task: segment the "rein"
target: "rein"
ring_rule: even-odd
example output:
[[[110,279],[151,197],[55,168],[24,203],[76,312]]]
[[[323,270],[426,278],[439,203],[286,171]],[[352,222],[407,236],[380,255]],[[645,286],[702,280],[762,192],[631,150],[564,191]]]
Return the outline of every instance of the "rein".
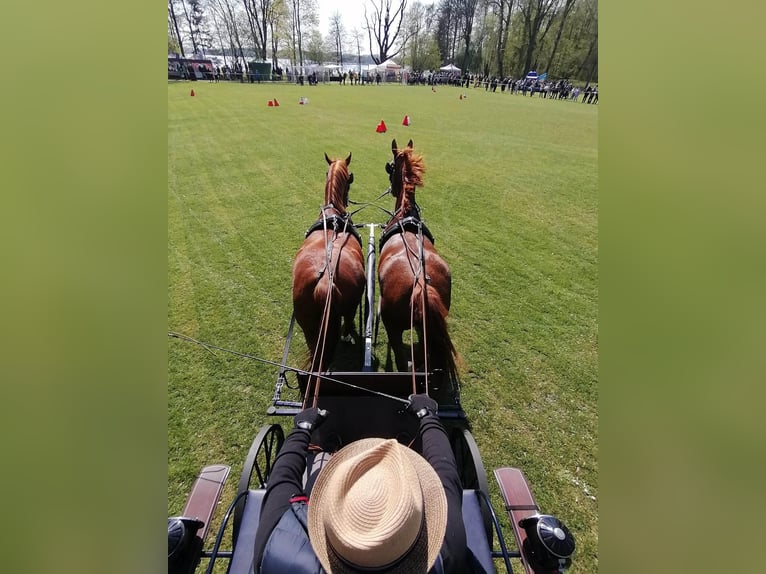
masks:
[[[214,350],[220,351],[244,358],[270,365],[280,367],[284,373],[288,371],[303,375],[313,375],[319,378],[343,385],[353,389],[365,391],[371,394],[394,400],[395,401],[408,404],[408,400],[353,384],[330,376],[319,373],[315,373],[287,365],[283,363],[272,361],[248,354],[218,346],[197,340],[189,336],[172,331],[168,331],[168,336],[200,345],[215,356]]]
[[[325,213],[327,209],[336,209],[331,202],[321,208],[326,252],[325,268],[320,271],[320,278],[325,269],[328,273],[329,286],[321,323],[321,333],[317,343],[312,364],[312,371],[318,370],[317,365],[322,365],[326,346],[330,312],[334,283],[334,271],[332,265],[332,254],[338,230],[334,229],[335,237],[328,241],[327,224],[331,217],[335,224],[340,217],[344,224],[341,233],[349,229],[350,218],[347,214],[345,217],[333,214],[329,219]],[[321,379],[316,377],[314,387],[314,396],[313,407],[317,407]],[[311,377],[307,382],[307,387],[304,399],[303,409],[307,407],[307,400],[310,395],[309,390],[311,386]],[[361,246],[361,239],[352,224],[351,229],[355,232]]]

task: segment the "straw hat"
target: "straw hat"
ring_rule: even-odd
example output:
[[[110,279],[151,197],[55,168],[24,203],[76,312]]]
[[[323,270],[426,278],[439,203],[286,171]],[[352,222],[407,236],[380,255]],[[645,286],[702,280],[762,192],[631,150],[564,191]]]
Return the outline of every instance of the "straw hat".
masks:
[[[312,489],[308,513],[308,531],[311,544],[325,571],[331,574],[370,571],[393,573],[427,572],[435,562],[444,540],[447,517],[447,501],[441,482],[434,469],[421,455],[391,439],[369,438],[351,443],[336,453],[320,473]]]

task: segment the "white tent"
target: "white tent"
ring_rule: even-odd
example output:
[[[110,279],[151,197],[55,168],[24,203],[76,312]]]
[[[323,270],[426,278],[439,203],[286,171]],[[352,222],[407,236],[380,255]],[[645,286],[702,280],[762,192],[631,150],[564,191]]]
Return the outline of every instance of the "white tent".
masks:
[[[441,71],[452,72],[459,72],[462,70],[452,64],[448,64],[440,68]]]
[[[402,67],[392,59],[388,59],[377,66],[378,69],[383,70],[398,70]]]

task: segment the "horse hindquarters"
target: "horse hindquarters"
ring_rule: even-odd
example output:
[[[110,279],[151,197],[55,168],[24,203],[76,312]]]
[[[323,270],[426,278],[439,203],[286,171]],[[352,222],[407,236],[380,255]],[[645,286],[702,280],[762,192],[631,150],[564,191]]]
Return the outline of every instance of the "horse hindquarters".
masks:
[[[339,316],[344,317],[343,336],[351,336],[354,329],[354,321],[357,309],[361,303],[366,283],[366,277],[364,267],[364,261],[361,248],[356,240],[348,236],[344,242],[336,269],[333,296]]]
[[[428,345],[429,369],[442,369],[447,372],[451,379],[456,379],[457,373],[455,358],[456,352],[450,336],[447,321],[450,296],[449,292],[440,294],[433,285],[426,285],[427,316],[426,321],[426,341]]]
[[[293,305],[296,321],[304,332],[313,368],[319,370],[331,361],[341,332],[341,317],[345,317],[348,324],[348,330],[352,328],[354,315],[363,294],[365,279],[361,247],[357,248],[343,237],[335,246],[330,264],[333,271],[331,285],[324,239],[319,233],[316,237],[308,238],[296,256],[293,268]],[[317,352],[322,357],[319,365],[313,365]],[[323,319],[327,313],[327,323],[325,328]]]
[[[397,251],[393,249],[381,253],[379,276],[381,287],[381,315],[396,362],[398,370],[405,371],[411,368],[422,368],[422,365],[409,366],[412,355],[411,349],[402,342],[403,331],[413,329],[427,346],[429,369],[443,369],[451,375],[456,375],[455,357],[456,353],[448,331],[447,318],[451,300],[451,275],[449,267],[433,250],[432,245],[426,244],[425,281],[421,276],[416,282],[413,270],[418,266],[406,253],[417,253],[414,247]],[[415,360],[425,360],[422,348],[415,352]],[[426,306],[425,317],[425,334],[423,330],[423,308],[424,302]]]
[[[410,303],[412,291],[412,277],[409,265],[402,250],[395,249],[393,243],[389,243],[381,249],[378,271],[378,276],[380,287],[380,317],[386,330],[390,350],[393,350],[397,370],[406,372],[409,355],[402,341],[402,333],[410,328]]]

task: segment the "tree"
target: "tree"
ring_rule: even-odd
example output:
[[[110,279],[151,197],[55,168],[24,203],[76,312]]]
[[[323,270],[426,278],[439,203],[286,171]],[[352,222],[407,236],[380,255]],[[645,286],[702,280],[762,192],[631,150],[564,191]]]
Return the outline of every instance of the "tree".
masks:
[[[168,0],[169,36],[169,54],[173,49],[173,53],[177,53],[176,46],[180,52],[181,56],[185,58],[185,54],[177,20],[173,3],[173,0]],[[171,46],[171,42],[175,42],[175,46]]]
[[[375,64],[380,64],[388,59],[396,57],[401,52],[401,45],[395,49],[402,27],[404,13],[406,6],[406,0],[397,0],[394,4],[393,0],[380,0],[380,6],[376,1],[372,0],[373,11],[369,15],[366,6],[364,16],[369,39],[370,54]],[[375,51],[373,47],[373,37],[375,41]],[[406,42],[407,36],[401,41]]]
[[[204,22],[205,19],[201,0],[189,0],[190,10],[190,31],[195,54],[203,54],[205,48],[209,44]]]
[[[437,44],[435,38],[435,19],[436,13],[434,4],[426,6],[419,2],[415,2],[407,13],[406,22],[406,35],[409,39],[406,44],[405,61],[416,71],[439,68],[440,64],[440,58]]]
[[[316,10],[316,4],[315,0],[289,0],[290,35],[289,39],[293,62],[299,62],[300,67],[304,67],[304,52],[303,48],[304,30],[316,25],[318,20]]]
[[[325,58],[324,42],[320,32],[313,28],[308,34],[305,53],[308,60],[318,64],[323,62]]]
[[[464,55],[462,59],[460,67],[465,70],[470,67],[469,55],[470,43],[477,3],[477,0],[457,0],[456,4],[458,20],[460,23],[461,37],[464,47]]]
[[[198,46],[196,40],[196,36],[194,33],[194,28],[185,0],[181,0],[181,5],[182,5],[185,18],[189,31],[189,37],[192,43],[192,50],[194,54],[198,53]]]
[[[246,34],[246,30],[247,26],[244,20],[244,15],[240,6],[234,4],[232,0],[209,0],[209,10],[212,15],[222,43],[225,36],[229,52],[236,62],[238,57],[242,59],[242,64],[245,65],[244,49],[242,43],[242,39]],[[226,49],[222,48],[225,63],[226,61]]]
[[[439,12],[436,36],[439,48],[443,61],[454,62],[457,48],[457,41],[459,24],[457,0],[442,0],[439,6]]]
[[[513,11],[514,0],[489,0],[489,3],[495,12],[497,17],[497,27],[496,31],[497,35],[496,50],[496,72],[499,77],[505,77],[505,56],[509,36],[511,19]]]
[[[358,71],[361,75],[361,44],[363,40],[364,36],[362,32],[357,28],[353,28],[351,32],[351,37],[353,41],[357,51],[357,57]]]
[[[597,53],[598,25],[597,0],[577,0],[563,28],[555,59],[552,64],[552,69],[558,77],[587,80],[592,69],[593,75],[590,79],[597,78]]]
[[[345,32],[342,22],[341,12],[337,11],[331,15],[329,25],[330,27],[329,34],[334,51],[336,55],[336,61],[341,67],[343,64],[343,60],[342,55]]]
[[[578,71],[578,78],[579,76],[579,72],[585,69],[590,61],[589,69],[586,81],[586,86],[587,88],[591,81],[598,78],[597,70],[598,60],[598,14],[597,9],[593,9],[593,25],[591,29],[592,36],[588,51]]]
[[[279,67],[278,62],[278,53],[283,24],[287,18],[287,9],[284,0],[276,0],[271,2],[266,14],[266,20],[268,24],[269,34],[271,44],[272,66],[275,69]]]
[[[546,65],[545,67],[545,71],[551,71],[553,60],[559,45],[564,25],[569,14],[574,6],[576,0],[565,0],[565,4],[563,10],[561,11],[558,29],[555,41]]]
[[[273,0],[243,0],[246,12],[251,34],[256,58],[262,61],[266,61],[267,52],[269,24],[272,13],[272,6]]]
[[[521,12],[523,17],[526,40],[526,44],[524,47],[523,65],[520,74],[525,74],[532,69],[532,64],[536,54],[537,43],[541,41],[550,25],[550,14],[557,0],[522,0],[521,5]],[[547,24],[546,28],[541,32],[544,23]]]

